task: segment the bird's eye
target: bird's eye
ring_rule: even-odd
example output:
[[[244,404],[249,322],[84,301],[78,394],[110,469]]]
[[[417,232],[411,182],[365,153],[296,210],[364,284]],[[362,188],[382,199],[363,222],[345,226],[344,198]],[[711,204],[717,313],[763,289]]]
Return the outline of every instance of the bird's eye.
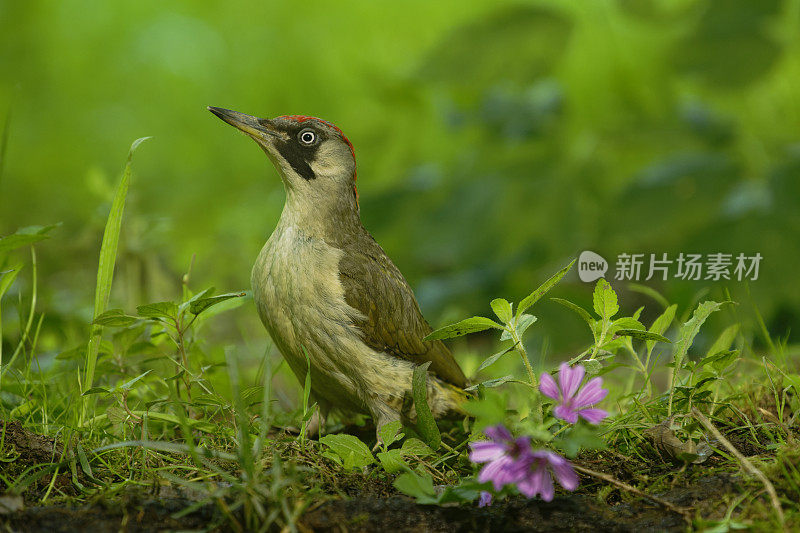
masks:
[[[315,132],[310,129],[304,129],[299,133],[298,138],[301,143],[305,145],[311,145],[315,142],[317,137]]]

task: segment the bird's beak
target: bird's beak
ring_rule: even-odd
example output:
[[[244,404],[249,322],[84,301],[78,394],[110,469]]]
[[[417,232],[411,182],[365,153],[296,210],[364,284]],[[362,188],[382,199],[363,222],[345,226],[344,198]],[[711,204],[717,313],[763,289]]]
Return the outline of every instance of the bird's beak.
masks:
[[[222,108],[208,106],[207,109],[219,118],[257,140],[262,139],[266,136],[282,137],[277,131],[271,127],[271,121],[242,113]]]

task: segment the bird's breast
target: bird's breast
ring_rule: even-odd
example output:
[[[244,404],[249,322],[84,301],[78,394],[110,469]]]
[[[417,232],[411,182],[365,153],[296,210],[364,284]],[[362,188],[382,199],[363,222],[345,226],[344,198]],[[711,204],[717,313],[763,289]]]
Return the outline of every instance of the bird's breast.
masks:
[[[339,263],[343,252],[320,239],[306,235],[296,227],[279,225],[260,253],[253,270],[251,280],[254,298],[260,317],[278,348],[296,375],[302,382],[307,369],[306,354],[310,360],[312,369],[312,386],[315,392],[323,396],[331,395],[336,397],[332,403],[357,403],[349,407],[353,410],[361,410],[357,384],[353,382],[352,376],[358,367],[358,354],[366,349],[353,322],[361,314],[347,304],[339,277]]]

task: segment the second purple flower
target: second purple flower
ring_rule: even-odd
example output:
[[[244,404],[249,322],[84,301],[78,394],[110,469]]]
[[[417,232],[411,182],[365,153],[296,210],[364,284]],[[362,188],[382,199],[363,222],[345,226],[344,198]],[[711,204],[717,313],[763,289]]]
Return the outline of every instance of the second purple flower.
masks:
[[[591,379],[581,387],[586,372],[582,364],[571,367],[565,363],[561,363],[558,375],[558,386],[553,378],[547,372],[541,375],[539,388],[542,394],[560,403],[554,408],[553,413],[556,417],[573,424],[577,422],[579,417],[583,418],[594,425],[599,423],[609,414],[604,410],[592,407],[605,398],[608,393],[608,389],[602,389],[602,378],[596,377]]]

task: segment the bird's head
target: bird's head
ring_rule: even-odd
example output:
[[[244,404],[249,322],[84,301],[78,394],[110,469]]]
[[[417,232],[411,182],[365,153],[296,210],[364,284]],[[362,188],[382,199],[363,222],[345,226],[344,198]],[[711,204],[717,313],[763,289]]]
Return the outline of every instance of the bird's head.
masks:
[[[355,187],[356,173],[355,154],[351,143],[338,127],[319,118],[297,115],[280,116],[273,119],[265,119],[222,108],[208,107],[209,111],[224,121],[240,130],[253,139],[266,153],[281,176],[286,188],[288,199],[302,209],[322,211],[331,208],[343,209],[349,206],[358,211],[358,195]]]

